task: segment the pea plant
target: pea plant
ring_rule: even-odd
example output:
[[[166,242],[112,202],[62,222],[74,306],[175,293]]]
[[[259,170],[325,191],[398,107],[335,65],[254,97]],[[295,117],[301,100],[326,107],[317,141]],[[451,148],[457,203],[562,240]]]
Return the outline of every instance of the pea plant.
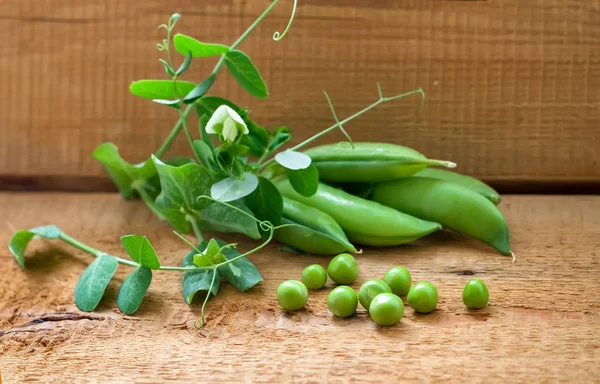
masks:
[[[420,88],[400,95],[385,97],[378,83],[378,100],[344,120],[338,119],[329,96],[324,92],[334,118],[334,124],[290,149],[281,150],[291,137],[291,129],[284,125],[270,130],[256,123],[248,108],[239,107],[231,101],[208,93],[224,66],[244,90],[256,98],[265,99],[269,94],[267,86],[249,56],[238,48],[280,0],[274,0],[244,33],[231,45],[204,42],[174,31],[181,15],[173,14],[166,24],[159,26],[167,35],[156,47],[165,56],[158,61],[165,71],[166,79],[146,79],[133,82],[129,88],[132,94],[171,109],[177,114],[177,120],[163,144],[146,160],[138,164],[132,164],[123,159],[113,143],[104,143],[95,150],[93,156],[102,163],[124,199],[141,198],[158,219],[169,223],[175,233],[190,249],[179,266],[163,266],[150,242],[144,235],[132,234],[121,237],[121,243],[129,259],[114,256],[89,246],[51,225],[16,232],[8,246],[19,265],[25,268],[25,249],[33,238],[59,239],[95,257],[79,279],[75,288],[75,304],[83,311],[93,311],[99,303],[119,264],[134,268],[118,291],[117,306],[125,314],[130,315],[137,311],[151,283],[153,271],[174,271],[182,273],[182,294],[189,305],[198,292],[206,293],[197,327],[204,327],[204,309],[211,295],[217,295],[222,277],[242,292],[263,281],[263,277],[247,256],[260,250],[272,240],[275,232],[287,224],[281,224],[283,199],[273,181],[274,177],[287,177],[295,190],[306,197],[316,193],[319,179],[317,168],[311,164],[311,158],[298,150],[320,137],[338,128],[353,143],[343,125],[382,103],[417,94],[425,95]],[[204,239],[204,231],[220,233],[239,233],[261,242],[258,246],[244,253],[238,251],[235,244],[229,244],[217,238]],[[218,63],[206,78],[196,83],[181,79],[195,60],[218,56]],[[164,157],[172,143],[183,130],[194,157]],[[296,9],[295,1],[291,18],[283,33],[276,32],[273,37],[276,41],[282,39],[291,27]],[[197,131],[194,135],[188,121],[191,114],[196,114],[198,119]],[[192,242],[186,236],[193,235],[196,239]]]

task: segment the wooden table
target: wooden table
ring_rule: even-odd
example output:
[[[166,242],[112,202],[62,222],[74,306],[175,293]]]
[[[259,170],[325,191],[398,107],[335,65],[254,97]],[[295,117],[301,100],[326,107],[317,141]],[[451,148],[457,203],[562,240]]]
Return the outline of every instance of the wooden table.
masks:
[[[400,325],[387,328],[376,326],[362,309],[351,319],[334,319],[327,310],[326,297],[332,285],[311,294],[307,308],[291,315],[278,308],[274,290],[283,279],[299,279],[302,267],[314,262],[326,265],[329,258],[280,252],[277,243],[251,258],[266,278],[264,283],[244,294],[223,283],[219,296],[208,303],[208,328],[199,331],[193,325],[200,315],[200,304],[186,305],[180,294],[181,274],[170,272],[156,273],[147,297],[134,317],[125,316],[116,310],[115,296],[128,268],[121,265],[96,313],[81,313],[74,304],[73,291],[76,281],[92,257],[55,241],[37,241],[28,249],[27,272],[21,271],[6,248],[12,229],[0,232],[0,361],[3,383],[32,382],[363,382],[435,381],[478,382],[594,382],[600,375],[600,196],[506,196],[501,206],[510,225],[513,247],[519,257],[516,264],[474,241],[444,231],[410,245],[385,249],[367,249],[358,257],[361,273],[354,289],[369,278],[381,277],[390,266],[401,264],[410,269],[415,279],[433,281],[440,293],[439,309],[428,315],[417,315],[408,307]],[[118,239],[122,234],[137,233],[148,235],[164,264],[177,265],[187,250],[164,223],[157,222],[140,202],[125,202],[115,194],[1,193],[0,198],[0,218],[19,228],[55,223],[67,233],[111,254],[124,255]],[[480,311],[466,310],[461,301],[462,287],[472,277],[483,279],[490,289],[490,305]],[[254,245],[240,237],[231,236],[244,250]]]

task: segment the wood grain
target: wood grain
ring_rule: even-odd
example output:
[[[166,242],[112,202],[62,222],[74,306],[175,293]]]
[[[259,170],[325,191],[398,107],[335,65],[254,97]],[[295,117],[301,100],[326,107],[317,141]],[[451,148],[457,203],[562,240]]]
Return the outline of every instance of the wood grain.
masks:
[[[271,34],[284,28],[291,10],[291,1],[282,1],[241,47],[252,57],[269,86],[271,97],[265,101],[252,100],[225,72],[219,76],[213,92],[250,107],[258,121],[271,128],[285,123],[294,129],[296,142],[334,123],[320,90],[327,89],[340,116],[348,116],[376,99],[375,82],[380,81],[386,94],[400,93],[421,86],[428,92],[424,113],[418,114],[420,100],[416,97],[388,104],[346,126],[357,140],[391,141],[412,146],[431,157],[455,160],[463,172],[491,181],[560,183],[600,181],[600,134],[600,0],[564,0],[540,1],[342,0],[330,1],[302,0],[291,33],[278,43],[272,41]],[[162,37],[156,27],[176,11],[183,14],[178,30],[206,41],[231,44],[268,4],[266,0],[193,1],[189,0],[129,2],[114,0],[75,1],[4,0],[0,5],[0,33],[5,37],[0,58],[0,132],[0,175],[14,177],[106,176],[91,154],[94,148],[106,140],[116,143],[130,162],[141,161],[159,146],[177,118],[174,111],[131,96],[127,89],[132,80],[164,76],[154,46]],[[188,78],[198,82],[213,68],[214,60],[193,62]],[[180,137],[171,153],[187,153],[186,142]],[[328,139],[339,140],[343,136],[333,133]]]
[[[355,317],[345,320],[332,318],[326,307],[326,297],[332,285],[311,294],[307,309],[290,315],[276,306],[275,289],[282,280],[299,278],[302,268],[311,263],[327,264],[329,258],[283,253],[275,243],[252,258],[266,281],[244,294],[223,283],[221,294],[208,303],[208,328],[198,331],[193,325],[200,315],[200,304],[186,305],[180,294],[181,277],[178,273],[156,272],[149,293],[135,317],[122,316],[115,308],[115,296],[128,268],[120,267],[96,313],[80,313],[73,303],[73,287],[91,257],[57,242],[37,241],[28,251],[26,272],[20,270],[6,249],[10,231],[0,231],[0,362],[4,382],[191,382],[206,381],[231,382],[438,382],[596,382],[600,371],[600,297],[600,214],[600,197],[572,197],[505,196],[501,208],[509,222],[514,250],[519,254],[517,263],[461,236],[444,231],[408,246],[385,249],[367,249],[358,257],[361,273],[355,288],[368,279],[382,276],[391,265],[406,265],[416,280],[431,280],[441,292],[438,309],[429,315],[416,315],[408,306],[402,324],[384,329],[375,325],[362,308]],[[148,235],[164,264],[177,265],[186,251],[167,226],[156,221],[139,202],[126,203],[113,194],[4,193],[0,195],[0,218],[19,228],[54,223],[73,236],[113,254],[124,255],[118,239],[122,234],[137,233]],[[460,299],[462,288],[469,278],[483,278],[491,292],[490,306],[480,311],[466,310]],[[254,243],[233,236],[245,250]]]

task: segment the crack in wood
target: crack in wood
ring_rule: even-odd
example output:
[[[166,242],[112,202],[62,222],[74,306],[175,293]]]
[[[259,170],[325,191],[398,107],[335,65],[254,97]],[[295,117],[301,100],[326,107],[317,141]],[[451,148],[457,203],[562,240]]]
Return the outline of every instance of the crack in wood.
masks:
[[[30,332],[46,331],[51,329],[37,329],[35,330],[21,329],[48,322],[77,321],[82,320],[90,320],[94,321],[99,320],[104,320],[104,317],[100,317],[88,315],[73,313],[64,313],[62,314],[44,314],[28,322],[15,327],[7,331],[0,331],[0,337],[3,337],[4,335],[13,333]]]

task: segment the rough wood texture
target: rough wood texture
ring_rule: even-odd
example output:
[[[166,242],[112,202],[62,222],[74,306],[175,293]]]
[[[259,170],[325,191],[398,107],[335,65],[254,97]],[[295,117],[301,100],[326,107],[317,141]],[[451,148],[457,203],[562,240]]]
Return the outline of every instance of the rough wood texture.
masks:
[[[210,380],[217,382],[389,382],[430,380],[444,382],[594,382],[600,373],[600,297],[600,214],[600,197],[528,197],[506,196],[501,207],[510,225],[514,249],[520,257],[516,264],[471,240],[449,233],[440,233],[409,246],[386,249],[367,249],[359,258],[361,274],[355,288],[369,278],[380,276],[392,265],[403,264],[411,270],[415,279],[435,282],[440,292],[440,305],[433,314],[417,316],[408,308],[401,324],[390,328],[377,327],[362,310],[350,320],[333,319],[326,308],[326,296],[331,287],[312,293],[306,310],[293,314],[282,313],[275,300],[276,287],[282,280],[299,278],[302,268],[310,263],[327,263],[328,258],[279,252],[275,244],[252,258],[267,280],[262,285],[242,294],[225,284],[219,296],[208,304],[208,329],[198,330],[192,325],[200,314],[198,303],[188,307],[181,298],[179,273],[157,272],[147,297],[135,317],[122,316],[115,308],[115,295],[128,269],[121,266],[97,312],[84,314],[73,305],[73,287],[91,257],[55,242],[38,241],[28,251],[26,273],[19,269],[6,249],[10,231],[0,232],[0,339],[1,367],[4,382],[193,382]],[[118,237],[127,233],[144,233],[151,239],[164,264],[177,265],[187,249],[140,204],[123,202],[115,194],[20,194],[0,193],[1,222],[8,220],[19,229],[54,222],[70,234],[108,252],[123,255]],[[491,304],[485,309],[476,312],[465,309],[460,298],[463,285],[472,277],[484,279],[491,291]],[[252,246],[250,242],[237,238],[244,250]]]
[[[272,97],[263,102],[250,99],[225,72],[219,77],[213,92],[250,106],[260,122],[271,128],[286,123],[296,132],[295,143],[334,122],[320,90],[328,90],[340,116],[347,116],[376,99],[375,83],[380,80],[386,94],[399,93],[421,86],[427,91],[427,105],[420,116],[417,96],[382,107],[347,126],[357,140],[384,140],[410,145],[432,157],[456,160],[464,172],[493,181],[600,182],[600,141],[600,0],[520,1],[365,0],[301,1],[291,34],[277,44],[270,39],[273,32],[284,29],[293,4],[283,0],[241,47],[250,54],[269,86]],[[175,111],[129,95],[128,86],[132,80],[164,76],[154,46],[162,37],[155,27],[176,10],[184,15],[178,30],[206,41],[232,43],[269,3],[264,0],[165,1],[124,2],[119,0],[5,0],[0,3],[0,33],[5,37],[0,58],[0,130],[0,176],[105,176],[104,172],[90,155],[100,142],[114,141],[130,161],[139,161],[157,148],[175,121]],[[199,82],[215,64],[212,60],[193,62],[189,78]],[[186,142],[178,140],[175,151],[186,151]],[[342,139],[338,133],[329,139]]]

